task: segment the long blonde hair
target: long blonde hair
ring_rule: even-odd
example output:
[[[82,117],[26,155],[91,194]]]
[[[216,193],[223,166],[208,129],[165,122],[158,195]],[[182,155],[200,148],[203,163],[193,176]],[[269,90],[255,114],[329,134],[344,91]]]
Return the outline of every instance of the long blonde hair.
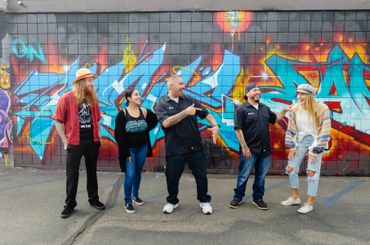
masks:
[[[309,94],[308,93],[307,98],[305,105],[310,117],[312,122],[313,122],[316,129],[318,129],[319,126],[320,116],[317,109],[317,103],[313,96],[314,95]]]
[[[82,80],[75,81],[73,82],[74,90],[74,94],[76,101],[79,106],[83,103],[87,103],[90,107],[91,106],[98,103],[98,100],[96,94],[95,89],[93,89],[90,91],[86,89],[86,79],[80,79]]]

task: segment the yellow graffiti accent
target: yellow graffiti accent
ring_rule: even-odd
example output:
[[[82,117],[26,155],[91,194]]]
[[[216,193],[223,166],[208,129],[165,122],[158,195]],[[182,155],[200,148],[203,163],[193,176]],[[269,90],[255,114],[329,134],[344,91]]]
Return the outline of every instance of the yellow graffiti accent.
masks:
[[[201,77],[196,71],[191,69],[187,67],[181,66],[174,66],[172,69],[172,71],[176,74],[178,73],[176,72],[180,69],[184,69],[189,71],[196,75],[199,80]]]
[[[233,100],[239,100],[240,102],[244,102],[245,90],[246,85],[247,87],[247,80],[249,80],[250,79],[245,77],[245,72],[243,67],[241,67],[241,70],[238,76],[235,81],[235,86],[233,92]]]
[[[29,133],[25,136],[29,139],[30,143],[33,142],[31,143],[36,143],[40,145],[49,145],[54,143],[54,138],[50,138],[52,139],[48,142],[41,142],[37,140],[32,139],[29,134]]]
[[[89,68],[93,66],[89,63],[85,63],[83,67],[85,68]]]
[[[134,52],[131,48],[131,44],[128,40],[128,38],[127,37],[128,45],[124,50],[122,60],[123,65],[125,65],[125,70],[124,68],[125,73],[127,73],[131,71],[135,66],[137,62],[137,57]]]
[[[340,45],[344,52],[350,60],[351,60],[356,53],[360,58],[362,61],[367,62],[368,58],[366,54],[367,54],[366,48],[367,48],[366,44],[350,43],[344,43]]]
[[[7,71],[8,66],[4,65],[2,66],[0,66],[0,88],[6,90],[10,89],[10,75]]]

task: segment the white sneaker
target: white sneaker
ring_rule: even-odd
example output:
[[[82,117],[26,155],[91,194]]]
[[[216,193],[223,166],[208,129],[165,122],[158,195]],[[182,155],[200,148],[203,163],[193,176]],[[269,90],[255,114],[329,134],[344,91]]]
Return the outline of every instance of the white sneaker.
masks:
[[[299,213],[304,214],[314,211],[313,210],[313,206],[306,203],[296,211]]]
[[[297,205],[301,204],[301,202],[300,198],[295,199],[292,197],[290,197],[286,200],[281,202],[282,205],[285,206]]]
[[[163,208],[163,213],[166,214],[171,214],[174,210],[175,209],[178,207],[178,204],[174,204],[174,205],[170,203],[166,203]]]
[[[200,203],[200,206],[202,210],[203,214],[208,215],[213,213],[213,211],[212,207],[209,202],[204,202],[206,203]]]

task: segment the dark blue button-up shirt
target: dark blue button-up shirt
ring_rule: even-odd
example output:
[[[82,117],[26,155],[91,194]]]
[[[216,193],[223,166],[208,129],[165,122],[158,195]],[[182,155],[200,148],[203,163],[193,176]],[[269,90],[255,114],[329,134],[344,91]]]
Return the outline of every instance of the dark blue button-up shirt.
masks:
[[[194,104],[194,106],[202,109],[201,111],[197,111],[195,115],[186,117],[178,123],[172,126],[167,128],[163,128],[165,136],[166,155],[172,155],[188,153],[194,151],[198,150],[203,149],[202,142],[199,130],[198,121],[197,116],[203,119],[207,117],[208,113],[207,109],[200,104],[198,100],[186,95],[179,97],[178,103],[173,100],[167,95],[161,97],[159,102],[156,108],[156,114],[159,121],[163,126],[163,121],[169,117],[177,114],[184,110],[188,107]]]

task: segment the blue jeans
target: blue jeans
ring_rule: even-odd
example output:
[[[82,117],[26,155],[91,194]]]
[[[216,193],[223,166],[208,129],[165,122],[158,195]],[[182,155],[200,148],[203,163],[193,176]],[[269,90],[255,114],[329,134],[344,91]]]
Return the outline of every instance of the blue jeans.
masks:
[[[286,172],[289,176],[290,186],[293,189],[299,189],[299,180],[298,175],[300,168],[300,166],[304,158],[307,154],[309,150],[308,148],[312,145],[314,141],[314,137],[310,135],[306,135],[301,141],[297,143],[295,155],[288,162],[287,168],[290,167],[294,169],[290,173]],[[316,173],[312,176],[308,176],[307,179],[308,184],[307,195],[309,196],[316,197],[318,188],[321,166],[321,162],[323,153],[316,155],[316,162],[308,162],[307,166],[307,170],[310,170]]]
[[[125,198],[124,199],[125,204],[132,204],[132,196],[137,197],[139,196],[139,190],[141,179],[141,174],[146,158],[148,150],[148,145],[143,145],[145,146],[134,148],[129,148],[129,151],[131,159],[130,161],[126,160],[125,169],[126,170],[125,175],[124,186],[123,186]]]
[[[263,200],[264,193],[265,189],[265,177],[270,167],[270,161],[271,155],[269,154],[258,155],[252,152],[250,159],[246,159],[243,155],[240,156],[240,160],[239,171],[236,187],[234,190],[235,193],[233,199],[240,202],[245,195],[245,191],[248,179],[254,167],[255,169],[255,178],[253,186],[253,200],[260,201],[258,200]]]

